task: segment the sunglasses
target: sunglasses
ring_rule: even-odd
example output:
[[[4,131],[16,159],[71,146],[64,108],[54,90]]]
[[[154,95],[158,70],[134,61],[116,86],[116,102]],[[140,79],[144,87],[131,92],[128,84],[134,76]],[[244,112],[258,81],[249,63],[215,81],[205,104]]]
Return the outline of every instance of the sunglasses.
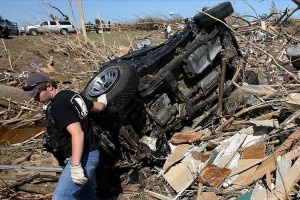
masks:
[[[47,83],[49,81],[42,81],[44,82],[40,82],[30,85],[23,86],[22,89],[25,91],[30,91],[34,89],[35,89],[36,86],[43,83]]]

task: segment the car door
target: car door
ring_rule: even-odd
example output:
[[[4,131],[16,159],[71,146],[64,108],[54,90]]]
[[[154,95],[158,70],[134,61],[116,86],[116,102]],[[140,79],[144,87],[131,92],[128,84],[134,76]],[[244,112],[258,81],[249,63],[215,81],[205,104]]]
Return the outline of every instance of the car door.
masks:
[[[49,32],[58,33],[59,31],[59,27],[56,21],[50,21]]]
[[[40,33],[43,33],[48,32],[48,28],[49,26],[48,21],[42,21],[42,23],[41,21],[37,27],[37,31]]]

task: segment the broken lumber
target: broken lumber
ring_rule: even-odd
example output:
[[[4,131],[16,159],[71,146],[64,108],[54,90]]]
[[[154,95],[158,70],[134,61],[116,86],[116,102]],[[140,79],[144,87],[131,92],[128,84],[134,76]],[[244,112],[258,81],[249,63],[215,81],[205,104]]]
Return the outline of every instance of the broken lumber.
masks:
[[[283,178],[282,183],[277,186],[276,187],[272,193],[270,197],[270,200],[281,200],[288,199],[288,196],[289,194],[292,190],[294,186],[300,178],[300,159],[299,157],[287,173]]]
[[[257,169],[253,175],[243,180],[245,181],[241,182],[241,185],[245,185],[244,186],[252,184],[255,180],[262,178],[268,171],[272,172],[276,169],[275,160],[276,157],[285,154],[293,144],[295,142],[300,139],[300,129],[296,130],[275,150],[274,154],[269,156]]]

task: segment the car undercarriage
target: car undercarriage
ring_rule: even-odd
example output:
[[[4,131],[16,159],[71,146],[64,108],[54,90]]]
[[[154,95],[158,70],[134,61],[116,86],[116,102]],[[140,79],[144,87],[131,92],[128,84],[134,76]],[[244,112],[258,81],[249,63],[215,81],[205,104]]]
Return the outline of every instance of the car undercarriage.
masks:
[[[82,92],[83,96],[94,101],[102,94],[107,94],[108,102],[107,109],[101,114],[92,114],[94,125],[101,139],[101,148],[116,159],[116,167],[134,167],[146,162],[159,162],[165,159],[170,150],[168,141],[174,132],[190,127],[202,126],[209,122],[210,118],[215,118],[222,115],[221,105],[226,97],[234,88],[232,81],[237,81],[241,79],[240,72],[242,68],[243,59],[236,39],[227,25],[224,19],[234,12],[230,2],[225,2],[198,14],[186,22],[185,28],[172,36],[166,41],[158,46],[142,48],[110,61],[100,66],[100,70],[90,81]]]

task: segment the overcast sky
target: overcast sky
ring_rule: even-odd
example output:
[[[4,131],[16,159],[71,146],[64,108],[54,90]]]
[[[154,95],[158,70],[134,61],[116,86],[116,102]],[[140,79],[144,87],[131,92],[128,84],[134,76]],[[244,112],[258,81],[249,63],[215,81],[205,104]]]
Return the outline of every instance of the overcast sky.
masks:
[[[212,6],[225,1],[215,0],[82,0],[84,11],[85,21],[93,23],[98,16],[106,21],[110,21],[113,23],[119,21],[128,21],[139,18],[137,17],[156,16],[160,17],[164,16],[168,17],[170,12],[177,14],[179,14],[185,18],[194,16],[195,14],[205,6]],[[60,9],[64,13],[68,15],[71,21],[78,25],[80,24],[77,4],[77,0],[0,0],[0,14],[4,18],[16,22],[21,26],[30,24],[34,24],[42,20],[48,20],[50,13],[57,15],[58,17],[62,16],[58,12],[48,7],[47,4],[50,4]],[[258,14],[269,13],[272,6],[272,0],[231,0],[235,12],[244,15],[255,15],[254,9]],[[290,0],[273,0],[277,9],[283,10],[287,7],[294,8],[297,6]],[[293,17],[300,17],[300,10],[293,15]],[[75,18],[73,18],[70,3],[71,2]]]

